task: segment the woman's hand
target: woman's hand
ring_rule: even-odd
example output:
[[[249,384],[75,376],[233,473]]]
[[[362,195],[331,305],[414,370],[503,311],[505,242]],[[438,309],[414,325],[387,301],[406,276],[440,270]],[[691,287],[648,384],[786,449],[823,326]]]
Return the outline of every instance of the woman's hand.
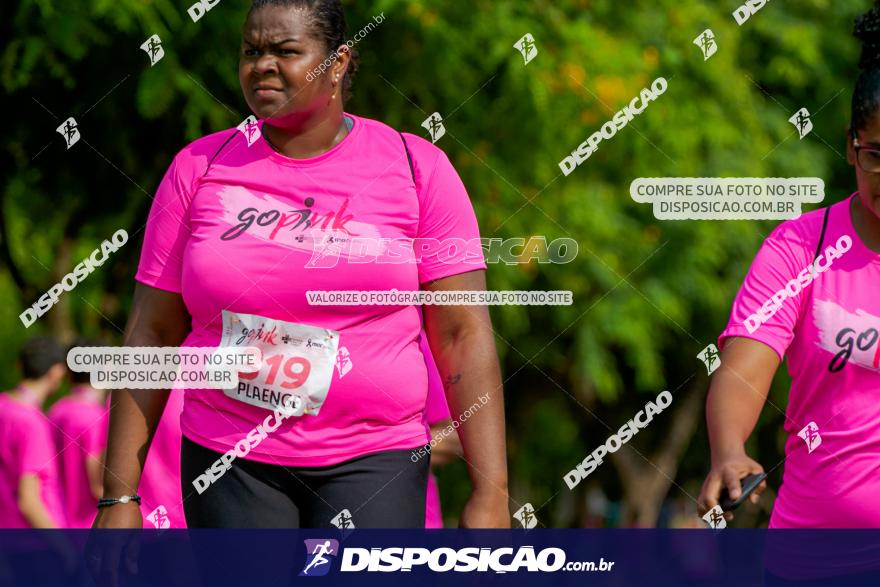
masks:
[[[706,408],[707,425],[712,457],[712,468],[705,481],[698,502],[698,511],[701,516],[717,505],[722,487],[726,487],[731,498],[738,499],[741,494],[740,479],[752,473],[763,473],[763,467],[746,455],[744,445],[756,425],[773,379],[781,359],[772,348],[761,342],[743,337],[731,337],[726,340],[721,353],[721,365],[713,375]],[[762,482],[750,498],[753,503],[757,502],[759,494],[766,489],[766,482]],[[729,512],[724,515],[727,520],[733,519],[733,514]]]
[[[703,485],[698,501],[698,512],[701,517],[718,504],[722,488],[727,488],[729,496],[733,501],[741,496],[741,479],[751,474],[759,474],[764,472],[762,466],[741,451],[720,458],[718,462],[714,464]],[[762,481],[760,485],[752,492],[748,499],[754,504],[758,502],[760,495],[766,488],[766,481]],[[733,513],[726,512],[724,516],[727,521],[733,520]]]
[[[473,491],[464,508],[460,517],[459,528],[511,528],[510,513],[508,507],[508,497],[506,491],[496,490],[491,491],[478,489]]]
[[[122,564],[129,575],[137,574],[137,564],[140,548],[139,538],[143,525],[143,521],[139,505],[133,502],[101,508],[92,527],[86,546],[85,553],[87,568],[97,585],[107,585],[115,587],[120,584],[119,571]],[[106,529],[127,529],[129,532],[103,531]]]

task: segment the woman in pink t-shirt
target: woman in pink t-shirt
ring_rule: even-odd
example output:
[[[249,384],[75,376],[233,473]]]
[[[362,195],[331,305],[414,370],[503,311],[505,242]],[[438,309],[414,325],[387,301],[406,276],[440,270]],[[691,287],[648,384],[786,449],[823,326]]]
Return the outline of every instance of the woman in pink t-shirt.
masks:
[[[875,7],[856,24],[856,36],[865,42],[860,65],[864,70],[856,84],[852,105],[852,124],[847,148],[849,164],[854,165],[858,192],[846,200],[781,224],[767,237],[736,298],[728,325],[720,337],[721,365],[714,375],[707,403],[707,418],[713,465],[699,497],[701,514],[716,506],[723,486],[734,500],[741,495],[740,479],[765,469],[746,454],[744,446],[756,424],[776,370],[785,357],[792,380],[785,418],[786,442],[783,480],[770,519],[770,528],[880,527],[880,294],[880,76],[880,8]],[[756,502],[765,482],[750,499]],[[770,463],[769,471],[783,463]]]
[[[62,495],[68,528],[90,528],[97,512],[95,505],[101,496],[103,471],[102,466],[103,453],[106,444],[107,408],[103,399],[107,392],[90,387],[87,380],[82,383],[75,383],[68,395],[58,400],[49,411],[48,416],[52,423],[60,477],[63,481],[64,491]]]
[[[319,305],[309,291],[484,290],[485,270],[475,215],[464,186],[444,153],[420,137],[400,133],[381,123],[344,112],[343,102],[356,66],[356,53],[346,39],[343,13],[338,0],[256,0],[243,27],[239,74],[244,97],[258,121],[197,139],[176,155],[157,191],[146,228],[126,346],[257,346],[263,351],[264,365],[258,374],[240,373],[238,386],[227,390],[187,389],[182,416],[181,482],[188,527],[423,527],[428,459],[411,460],[412,451],[424,445],[427,372],[418,341],[422,322],[414,305],[371,305],[347,296],[343,305]],[[459,428],[474,487],[460,519],[463,527],[509,527],[503,409],[500,375],[488,310],[483,306],[425,305],[425,329],[455,416],[485,395],[490,399]],[[141,475],[143,451],[167,400],[167,392],[114,391],[104,496],[117,499],[135,492]],[[102,508],[95,527],[134,527],[142,524],[136,503],[128,502]],[[295,416],[282,418],[278,410],[287,405]]]

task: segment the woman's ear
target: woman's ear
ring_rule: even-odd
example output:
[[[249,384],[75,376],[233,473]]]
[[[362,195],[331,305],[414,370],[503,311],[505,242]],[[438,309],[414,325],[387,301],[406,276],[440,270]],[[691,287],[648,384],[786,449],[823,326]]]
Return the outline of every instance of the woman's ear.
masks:
[[[341,83],[348,68],[351,58],[351,53],[349,47],[346,45],[341,45],[336,49],[337,58],[332,67],[332,80],[335,85]]]

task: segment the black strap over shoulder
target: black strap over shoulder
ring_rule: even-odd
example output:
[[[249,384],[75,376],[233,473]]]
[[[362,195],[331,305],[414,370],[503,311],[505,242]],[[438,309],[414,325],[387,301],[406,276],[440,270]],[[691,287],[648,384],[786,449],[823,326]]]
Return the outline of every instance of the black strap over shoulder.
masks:
[[[235,138],[238,133],[238,129],[235,129],[214,154],[209,161],[203,176],[206,175],[214,161],[224,148]],[[403,144],[406,154],[411,174],[414,183],[415,185],[415,177],[413,160],[405,138],[402,132],[398,132],[399,135]]]
[[[206,175],[214,161],[224,148],[235,138],[239,132],[236,128],[217,150],[211,158],[206,168],[205,173],[203,176]],[[404,136],[402,132],[398,132],[405,150],[413,182],[415,183],[415,179],[414,166],[411,154]]]
[[[828,206],[825,211],[824,216],[822,227],[815,255],[814,256],[814,262],[816,261],[821,252],[822,245],[823,245],[830,214],[831,206]]]
[[[399,132],[399,134],[404,146],[404,149],[406,153],[410,169],[412,178],[415,185],[415,178],[413,161],[404,136],[402,132]]]
[[[217,150],[211,158],[208,164],[202,177],[204,177],[208,172],[215,159],[231,140],[236,137],[239,132],[237,127],[226,140]]]

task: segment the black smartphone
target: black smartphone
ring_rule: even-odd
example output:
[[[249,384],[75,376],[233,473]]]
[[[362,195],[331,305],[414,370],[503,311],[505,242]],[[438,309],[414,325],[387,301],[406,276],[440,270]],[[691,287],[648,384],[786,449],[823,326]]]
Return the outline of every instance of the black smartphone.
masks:
[[[741,496],[735,501],[730,499],[728,491],[726,487],[722,489],[720,496],[719,503],[721,510],[725,512],[734,510],[741,505],[767,476],[766,472],[758,474],[751,474],[740,480],[742,491]]]

